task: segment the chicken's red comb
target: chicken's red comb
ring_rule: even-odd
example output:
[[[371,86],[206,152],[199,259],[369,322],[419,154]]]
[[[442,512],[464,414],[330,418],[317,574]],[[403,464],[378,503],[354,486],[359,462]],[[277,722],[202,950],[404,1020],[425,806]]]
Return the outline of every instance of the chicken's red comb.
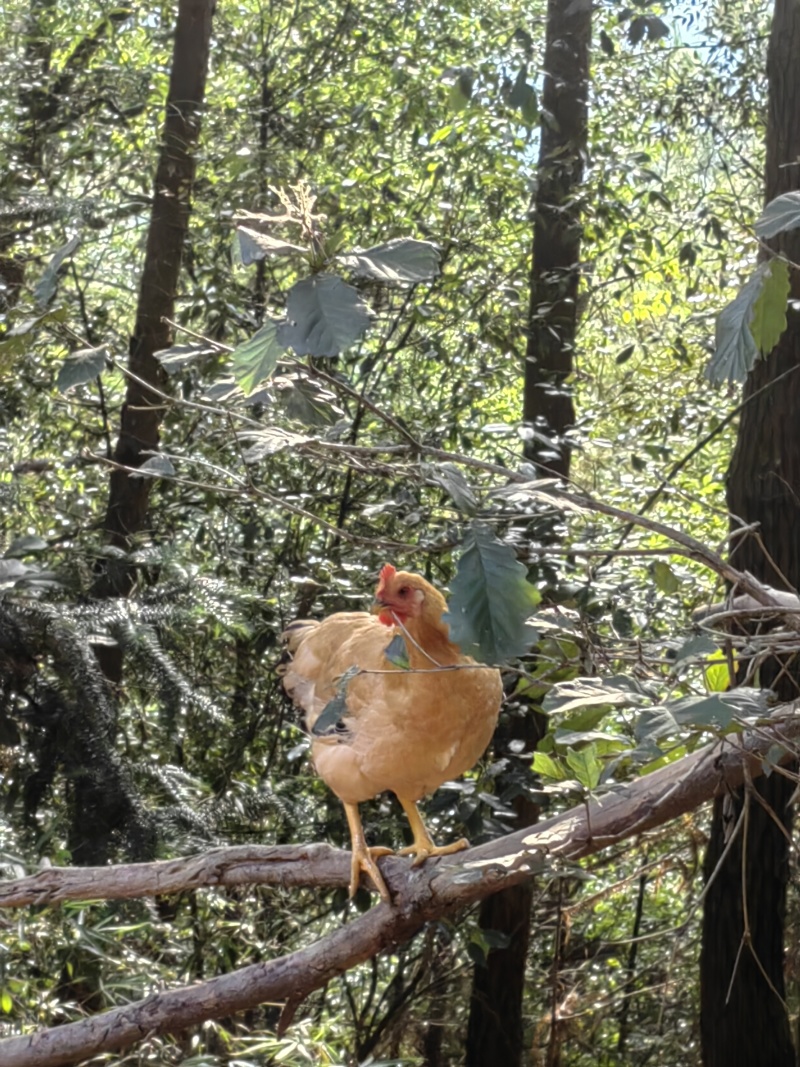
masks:
[[[378,589],[381,589],[385,587],[386,583],[392,579],[396,573],[396,568],[392,565],[387,563],[382,568],[380,572],[380,577]]]

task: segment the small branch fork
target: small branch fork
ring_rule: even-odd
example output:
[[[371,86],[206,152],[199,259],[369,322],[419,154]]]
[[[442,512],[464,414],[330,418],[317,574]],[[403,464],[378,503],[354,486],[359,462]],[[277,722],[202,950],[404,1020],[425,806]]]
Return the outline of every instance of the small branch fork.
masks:
[[[784,748],[788,762],[800,737],[800,718],[793,703],[777,709],[766,726],[734,738],[725,738],[616,791],[495,841],[412,869],[403,857],[386,857],[381,866],[393,897],[303,950],[200,983],[171,990],[76,1022],[0,1041],[0,1062],[5,1067],[59,1067],[105,1052],[128,1048],[152,1034],[173,1032],[270,1001],[285,1001],[284,1025],[305,997],[345,971],[410,938],[428,922],[453,913],[493,893],[550,869],[556,869],[661,825],[697,807],[723,789],[731,789],[762,772],[762,758],[777,744]],[[333,887],[349,883],[350,854],[323,845],[226,848],[181,860],[100,868],[47,869],[20,880],[0,883],[0,907],[58,904],[66,900],[123,899],[175,892],[188,888],[254,885]]]

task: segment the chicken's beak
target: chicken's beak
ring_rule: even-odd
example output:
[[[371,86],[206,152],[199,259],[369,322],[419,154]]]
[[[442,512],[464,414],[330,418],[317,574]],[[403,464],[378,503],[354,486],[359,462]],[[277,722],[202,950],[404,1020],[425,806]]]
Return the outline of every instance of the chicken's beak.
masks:
[[[373,602],[370,608],[370,613],[375,615],[379,615],[386,607],[386,603],[380,599],[376,597]]]

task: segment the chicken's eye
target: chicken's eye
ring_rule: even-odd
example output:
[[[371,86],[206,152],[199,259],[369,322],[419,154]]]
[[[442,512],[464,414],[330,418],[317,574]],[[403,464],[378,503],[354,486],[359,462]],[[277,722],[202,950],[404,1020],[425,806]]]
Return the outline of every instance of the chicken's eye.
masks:
[[[401,598],[407,596],[410,590],[408,586],[403,586],[398,590],[398,594]]]

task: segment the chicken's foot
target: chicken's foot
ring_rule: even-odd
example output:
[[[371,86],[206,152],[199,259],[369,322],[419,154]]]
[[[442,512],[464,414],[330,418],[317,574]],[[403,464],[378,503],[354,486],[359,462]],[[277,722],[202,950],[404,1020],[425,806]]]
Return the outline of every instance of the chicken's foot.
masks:
[[[361,872],[368,874],[383,900],[391,903],[389,891],[376,863],[378,857],[392,854],[393,850],[385,847],[371,847],[367,846],[357,804],[343,803],[351,835],[351,847],[352,851],[349,896],[353,898],[359,886]]]
[[[413,837],[413,844],[398,851],[396,855],[415,855],[413,866],[421,865],[428,857],[451,854],[469,847],[468,839],[463,838],[448,845],[439,846],[435,844],[423,822],[415,802],[398,797],[408,819]]]

